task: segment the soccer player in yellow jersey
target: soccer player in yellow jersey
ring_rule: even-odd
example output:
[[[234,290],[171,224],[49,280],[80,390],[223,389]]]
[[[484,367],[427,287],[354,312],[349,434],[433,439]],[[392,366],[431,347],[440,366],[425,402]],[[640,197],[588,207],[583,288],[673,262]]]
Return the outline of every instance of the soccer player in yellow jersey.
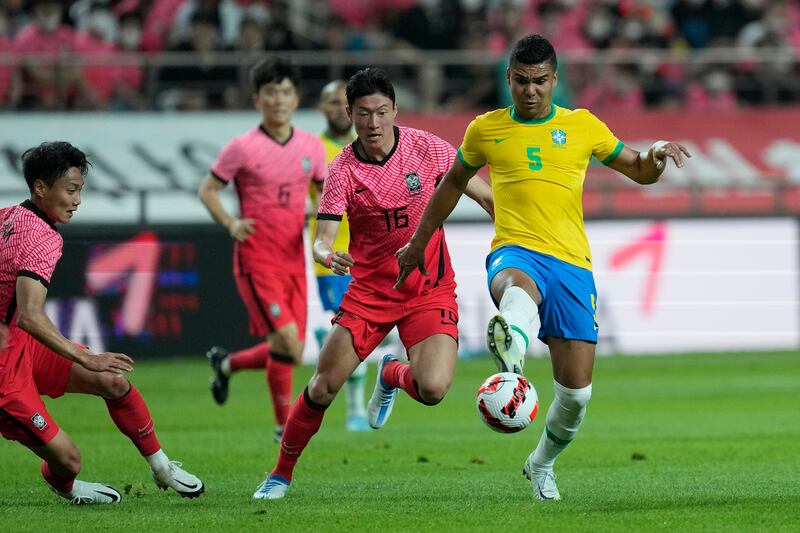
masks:
[[[512,50],[506,75],[514,105],[478,116],[468,127],[456,159],[431,200],[411,241],[397,253],[400,269],[398,288],[413,269],[422,267],[423,254],[428,241],[455,206],[471,176],[488,163],[495,207],[495,236],[486,263],[490,293],[500,312],[489,321],[487,344],[501,371],[521,373],[534,319],[540,315],[541,327],[537,336],[549,346],[553,370],[555,397],[548,411],[543,434],[522,468],[525,475],[531,482],[535,499],[560,500],[553,472],[553,462],[575,436],[584,417],[592,386],[592,374],[598,327],[595,319],[597,296],[592,271],[591,254],[583,225],[582,190],[586,170],[592,156],[641,185],[656,183],[670,158],[680,168],[691,154],[676,142],[658,141],[643,153],[621,143],[605,124],[587,110],[560,108],[552,103],[552,93],[558,81],[556,53],[549,41],[538,35],[529,35],[518,41]]]
[[[346,112],[346,82],[338,79],[326,84],[321,93],[319,106],[327,122],[327,128],[321,135],[326,154],[326,162],[330,163],[341,151],[345,146],[355,140],[351,119]],[[359,365],[345,383],[345,394],[347,406],[346,428],[350,431],[371,431],[366,416],[366,408],[364,398],[365,377],[367,369],[365,361]],[[351,279],[351,275],[336,276],[331,270],[322,265],[315,263],[315,270],[321,302],[324,310],[337,313],[343,297]],[[338,250],[348,250],[350,236],[348,223],[345,215],[339,226],[333,249]],[[328,329],[319,328],[314,332],[321,348],[328,333]],[[318,194],[316,188],[310,186],[309,193],[314,205],[318,205]],[[315,235],[317,218],[313,215],[310,219],[310,235]]]

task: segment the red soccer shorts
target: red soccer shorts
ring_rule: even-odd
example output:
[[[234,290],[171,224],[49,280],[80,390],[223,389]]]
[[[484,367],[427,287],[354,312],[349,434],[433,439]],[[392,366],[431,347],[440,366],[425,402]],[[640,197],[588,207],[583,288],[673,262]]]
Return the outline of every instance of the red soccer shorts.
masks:
[[[362,361],[368,357],[394,326],[397,326],[400,338],[406,350],[435,334],[446,334],[458,341],[458,309],[454,298],[445,297],[438,300],[415,304],[398,305],[403,314],[396,320],[385,322],[376,322],[367,317],[355,314],[343,308],[332,320],[332,324],[338,324],[349,330],[353,337],[353,345],[357,355]],[[364,313],[364,303],[359,301],[360,313],[380,317],[386,305],[377,307],[375,313]]]
[[[305,276],[293,275],[278,275],[256,271],[235,276],[236,285],[248,311],[250,323],[250,334],[259,337],[264,337],[280,328],[293,322],[297,325],[299,339],[304,340],[307,320],[307,284]]]
[[[46,445],[58,432],[59,428],[47,410],[40,396],[45,395],[56,398],[64,394],[73,363],[43,345],[19,328],[11,328],[9,335],[8,347],[0,355],[0,432],[6,439],[18,441],[26,446],[35,447]]]

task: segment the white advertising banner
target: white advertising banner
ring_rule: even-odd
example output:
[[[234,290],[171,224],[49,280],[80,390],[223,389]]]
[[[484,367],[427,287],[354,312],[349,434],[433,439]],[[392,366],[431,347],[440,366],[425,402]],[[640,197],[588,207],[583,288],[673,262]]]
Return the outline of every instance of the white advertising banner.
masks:
[[[587,232],[592,246],[594,271],[598,292],[599,353],[630,354],[773,349],[794,349],[800,346],[800,292],[798,266],[798,226],[796,220],[788,219],[742,219],[587,222]],[[485,352],[485,330],[488,319],[496,312],[487,290],[484,262],[493,233],[491,224],[448,224],[446,232],[458,284],[460,347],[462,355]],[[317,297],[316,282],[312,279],[307,357],[311,359],[318,347],[311,334],[316,327],[328,327],[330,317],[323,313]],[[530,354],[546,354],[546,345],[534,340]]]

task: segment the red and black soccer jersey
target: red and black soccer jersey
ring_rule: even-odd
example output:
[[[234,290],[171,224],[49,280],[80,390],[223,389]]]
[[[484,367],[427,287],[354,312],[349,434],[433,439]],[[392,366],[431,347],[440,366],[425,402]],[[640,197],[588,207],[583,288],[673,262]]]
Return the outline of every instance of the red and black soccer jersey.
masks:
[[[16,309],[16,282],[18,276],[26,276],[38,280],[48,288],[54,270],[62,252],[63,241],[55,226],[40,209],[28,200],[19,205],[0,209],[0,320],[11,326]]]
[[[282,144],[273,139],[263,127],[258,127],[232,139],[221,151],[211,170],[213,176],[225,183],[234,182],[239,199],[241,217],[255,219],[255,233],[242,243],[235,243],[234,274],[244,274],[257,269],[302,276],[305,272],[303,230],[305,223],[305,204],[310,181],[322,182],[327,176],[324,147],[319,137],[295,128],[289,140]]]
[[[355,143],[346,147],[331,164],[319,208],[318,219],[339,220],[346,213],[350,223],[351,239],[349,250],[355,262],[351,270],[353,278],[349,290],[349,301],[362,301],[371,305],[386,303],[403,303],[413,301],[416,297],[431,294],[452,294],[455,288],[454,276],[442,227],[435,232],[426,250],[425,261],[428,277],[415,270],[399,290],[393,289],[399,270],[394,253],[410,240],[437,185],[454,160],[456,153],[451,145],[432,134],[411,128],[395,127],[396,142],[390,154],[381,162],[367,161],[354,150]]]

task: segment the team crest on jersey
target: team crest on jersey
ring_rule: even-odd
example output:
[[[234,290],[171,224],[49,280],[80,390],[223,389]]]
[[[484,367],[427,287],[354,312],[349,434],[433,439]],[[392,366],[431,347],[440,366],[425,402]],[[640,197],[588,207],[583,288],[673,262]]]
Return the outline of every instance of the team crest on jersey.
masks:
[[[417,172],[410,172],[405,175],[405,179],[407,187],[409,193],[416,193],[422,189],[421,182]]]
[[[280,317],[281,313],[281,309],[279,304],[277,303],[272,303],[269,308],[269,311],[271,315],[275,318],[276,318]]]
[[[47,422],[44,417],[37,412],[30,418],[33,424],[38,430],[42,431],[47,426]]]
[[[309,173],[311,170],[311,161],[310,157],[304,156],[301,161],[302,167],[304,173]]]
[[[563,130],[557,129],[551,131],[551,135],[553,142],[557,145],[562,145],[566,144],[567,140],[566,134]]]

